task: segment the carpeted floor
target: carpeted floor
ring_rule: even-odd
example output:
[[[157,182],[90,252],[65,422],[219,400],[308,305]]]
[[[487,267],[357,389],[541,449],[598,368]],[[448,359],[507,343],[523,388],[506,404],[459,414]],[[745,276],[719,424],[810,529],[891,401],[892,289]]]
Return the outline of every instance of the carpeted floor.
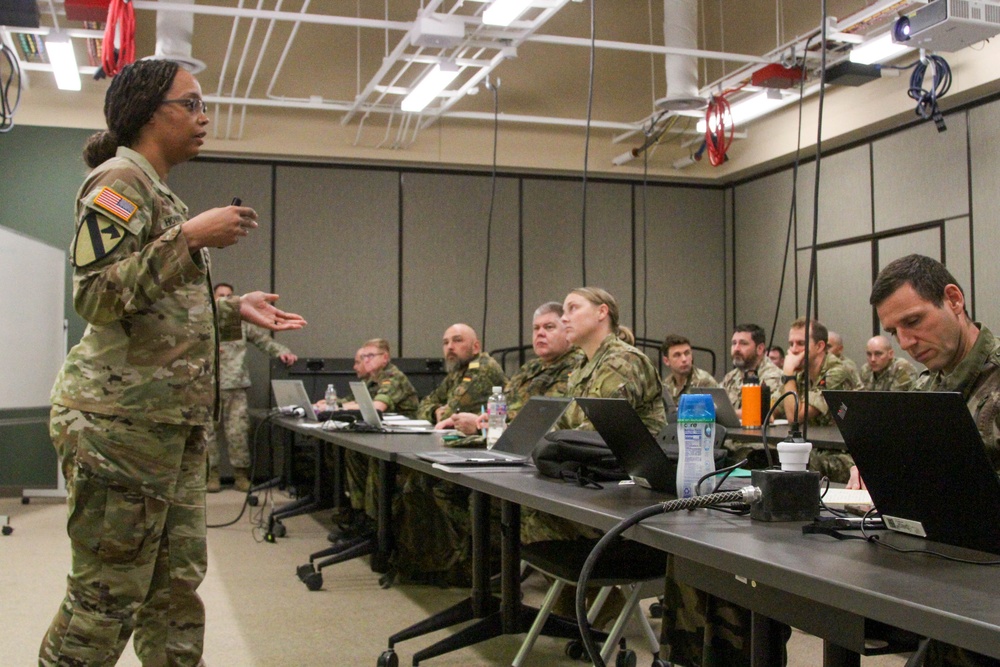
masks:
[[[283,667],[375,665],[389,635],[465,598],[467,590],[417,586],[396,586],[383,591],[365,558],[325,568],[323,589],[310,593],[295,575],[296,566],[308,562],[308,555],[326,546],[328,511],[318,515],[294,517],[286,521],[287,535],[273,544],[262,541],[261,531],[255,530],[246,515],[233,526],[209,530],[210,571],[200,590],[208,611],[204,660],[212,667]],[[37,665],[37,647],[64,593],[69,558],[64,502],[40,499],[23,506],[19,499],[0,498],[0,515],[9,515],[13,533],[0,539],[0,664],[14,666]],[[502,637],[421,663],[438,666],[509,665],[524,636]],[[791,667],[811,667],[822,663],[821,642],[796,631],[789,645]],[[231,490],[209,496],[209,524],[228,522],[238,514],[243,496]],[[565,641],[542,637],[534,648],[527,665],[581,664],[564,656]],[[447,630],[398,644],[399,665],[411,665],[413,653],[448,634]],[[536,574],[525,583],[525,600],[537,604],[543,593],[544,581]],[[651,663],[651,655],[637,633],[630,633],[630,645],[638,651],[640,666]],[[905,662],[899,656],[863,659],[865,667],[894,667]],[[129,645],[118,665],[129,667],[140,665]],[[280,504],[288,500],[279,494],[273,502]]]

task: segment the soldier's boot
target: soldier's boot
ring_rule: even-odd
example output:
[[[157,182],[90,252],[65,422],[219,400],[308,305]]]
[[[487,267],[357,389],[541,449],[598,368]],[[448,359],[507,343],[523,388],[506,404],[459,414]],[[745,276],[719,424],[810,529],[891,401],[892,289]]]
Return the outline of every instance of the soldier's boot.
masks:
[[[250,490],[251,484],[248,474],[249,472],[247,468],[243,468],[233,467],[234,477],[234,489],[240,492],[246,492]]]
[[[209,468],[206,483],[206,491],[209,493],[217,493],[221,491],[221,483],[218,468],[214,466]]]

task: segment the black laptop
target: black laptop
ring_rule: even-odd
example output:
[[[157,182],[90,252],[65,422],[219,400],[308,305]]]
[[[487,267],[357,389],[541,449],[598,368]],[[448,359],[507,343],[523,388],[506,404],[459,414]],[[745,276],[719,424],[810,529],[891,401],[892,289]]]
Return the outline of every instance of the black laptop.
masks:
[[[660,445],[627,400],[620,398],[579,397],[575,400],[614,455],[624,470],[636,484],[655,490],[676,494],[676,450],[672,458]]]
[[[875,505],[888,528],[950,545],[1000,554],[1000,480],[989,461],[979,432],[961,394],[949,392],[863,392],[826,390],[824,396]]]
[[[553,426],[561,416],[572,399],[553,397],[532,397],[520,410],[497,441],[492,449],[461,448],[425,451],[415,454],[420,459],[441,465],[470,467],[511,466],[522,466],[530,462],[530,457],[535,445]]]

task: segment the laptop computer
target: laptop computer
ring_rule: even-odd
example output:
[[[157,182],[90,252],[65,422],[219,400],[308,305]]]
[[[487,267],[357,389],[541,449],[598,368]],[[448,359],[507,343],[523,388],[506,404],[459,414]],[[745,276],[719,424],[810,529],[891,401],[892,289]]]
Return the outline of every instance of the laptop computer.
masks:
[[[313,422],[318,421],[315,411],[301,380],[272,380],[271,385],[277,407],[297,406],[304,410],[304,419]]]
[[[530,460],[531,454],[538,441],[549,431],[562,415],[572,399],[552,397],[532,397],[521,409],[505,430],[492,449],[457,449],[420,452],[416,454],[418,458],[435,463],[451,466],[518,466],[527,464]]]
[[[716,422],[728,428],[742,428],[741,420],[735,411],[726,389],[721,387],[708,387],[706,388],[697,388],[691,391],[691,393],[697,393],[708,394],[712,396],[716,414]]]
[[[355,381],[349,383],[351,391],[360,411],[363,420],[370,431],[385,433],[430,433],[435,432],[433,425],[423,420],[408,420],[409,424],[394,424],[383,420],[374,404],[366,383]]]
[[[671,444],[662,444],[651,434],[634,409],[624,398],[591,398],[581,397],[575,399],[631,479],[638,485],[655,490],[676,494],[676,466],[679,455],[676,440],[676,425],[672,425],[673,430]],[[724,482],[721,490],[730,490],[744,486],[746,482],[730,477]],[[715,454],[717,466],[725,459],[725,451],[716,447]],[[703,494],[711,491],[710,479],[702,485]]]
[[[950,392],[865,392],[826,390],[824,396],[875,505],[888,528],[950,545],[1000,554],[1000,480],[989,461],[978,429],[961,394]]]

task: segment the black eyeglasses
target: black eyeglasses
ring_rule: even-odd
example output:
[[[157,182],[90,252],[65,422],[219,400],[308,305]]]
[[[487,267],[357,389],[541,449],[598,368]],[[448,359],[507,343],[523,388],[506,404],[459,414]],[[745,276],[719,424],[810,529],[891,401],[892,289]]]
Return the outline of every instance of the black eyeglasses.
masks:
[[[207,112],[208,104],[203,100],[199,98],[182,98],[178,99],[171,99],[163,100],[160,104],[179,104],[183,106],[192,114],[204,114]]]

